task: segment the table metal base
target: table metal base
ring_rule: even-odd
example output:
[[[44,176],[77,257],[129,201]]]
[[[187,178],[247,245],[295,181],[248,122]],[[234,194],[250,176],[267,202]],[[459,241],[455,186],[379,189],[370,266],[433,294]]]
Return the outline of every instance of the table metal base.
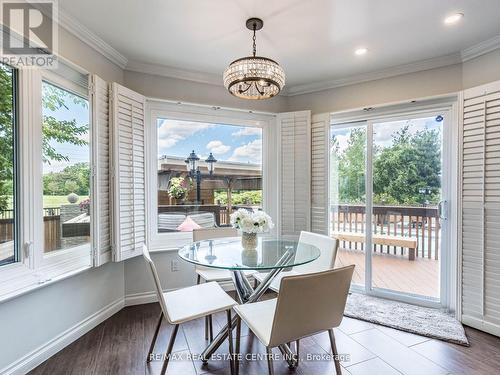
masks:
[[[293,253],[286,251],[277,263],[277,268],[272,269],[258,286],[254,289],[244,274],[241,270],[231,270],[232,278],[240,304],[252,303],[258,301],[260,297],[264,294],[275,277],[285,268],[290,260],[293,256]],[[202,362],[206,365],[211,357],[222,344],[228,335],[228,328],[227,323],[201,354]],[[289,346],[285,344],[278,347],[283,354],[287,362],[290,367],[295,367],[297,363],[293,354]],[[231,329],[235,328],[238,317],[235,315],[232,319]]]

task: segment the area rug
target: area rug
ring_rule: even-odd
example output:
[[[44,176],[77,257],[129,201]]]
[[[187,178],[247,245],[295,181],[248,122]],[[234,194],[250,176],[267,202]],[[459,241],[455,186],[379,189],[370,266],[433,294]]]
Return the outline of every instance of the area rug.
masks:
[[[366,321],[408,332],[453,343],[465,346],[470,346],[463,327],[461,323],[451,315],[437,309],[422,307],[365,295],[360,293],[351,293],[348,298],[344,315],[349,317]]]

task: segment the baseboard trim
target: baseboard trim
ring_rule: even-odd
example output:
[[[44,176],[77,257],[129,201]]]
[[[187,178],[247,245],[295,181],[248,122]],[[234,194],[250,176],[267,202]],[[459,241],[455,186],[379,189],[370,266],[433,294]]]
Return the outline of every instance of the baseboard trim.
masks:
[[[485,321],[479,318],[472,317],[470,316],[466,316],[462,315],[462,322],[463,324],[477,329],[484,332],[500,337],[500,325]]]
[[[145,292],[130,294],[126,295],[124,299],[124,307],[150,303],[157,302],[158,300],[157,296],[155,291],[148,291],[150,292]],[[167,292],[171,290],[166,290],[163,292]]]
[[[55,337],[6,367],[0,370],[0,374],[10,375],[25,374],[30,371],[86,333],[119,311],[124,307],[124,299],[120,298],[109,304]]]

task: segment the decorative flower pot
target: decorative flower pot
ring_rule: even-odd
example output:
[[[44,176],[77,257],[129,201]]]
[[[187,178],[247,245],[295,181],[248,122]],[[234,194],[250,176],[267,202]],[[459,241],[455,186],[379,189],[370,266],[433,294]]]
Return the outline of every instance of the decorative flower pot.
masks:
[[[257,247],[257,234],[255,233],[249,233],[243,232],[242,235],[242,245],[243,249],[248,250],[255,250]]]
[[[250,267],[254,267],[257,265],[258,261],[258,253],[256,249],[245,249],[242,253],[242,261],[243,265]]]

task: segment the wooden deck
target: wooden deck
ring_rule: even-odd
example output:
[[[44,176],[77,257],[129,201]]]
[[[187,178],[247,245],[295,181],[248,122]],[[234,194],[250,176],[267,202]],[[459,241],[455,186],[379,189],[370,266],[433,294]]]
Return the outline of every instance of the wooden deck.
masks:
[[[373,277],[372,286],[375,288],[382,288],[402,292],[437,298],[439,298],[439,272],[440,266],[438,260],[423,258],[417,258],[413,261],[409,261],[407,256],[403,256],[387,254],[373,253],[372,260]],[[365,260],[365,253],[358,250],[340,248],[337,256],[336,267],[352,264],[356,265],[355,271],[353,277],[353,282],[359,284],[364,284]]]

